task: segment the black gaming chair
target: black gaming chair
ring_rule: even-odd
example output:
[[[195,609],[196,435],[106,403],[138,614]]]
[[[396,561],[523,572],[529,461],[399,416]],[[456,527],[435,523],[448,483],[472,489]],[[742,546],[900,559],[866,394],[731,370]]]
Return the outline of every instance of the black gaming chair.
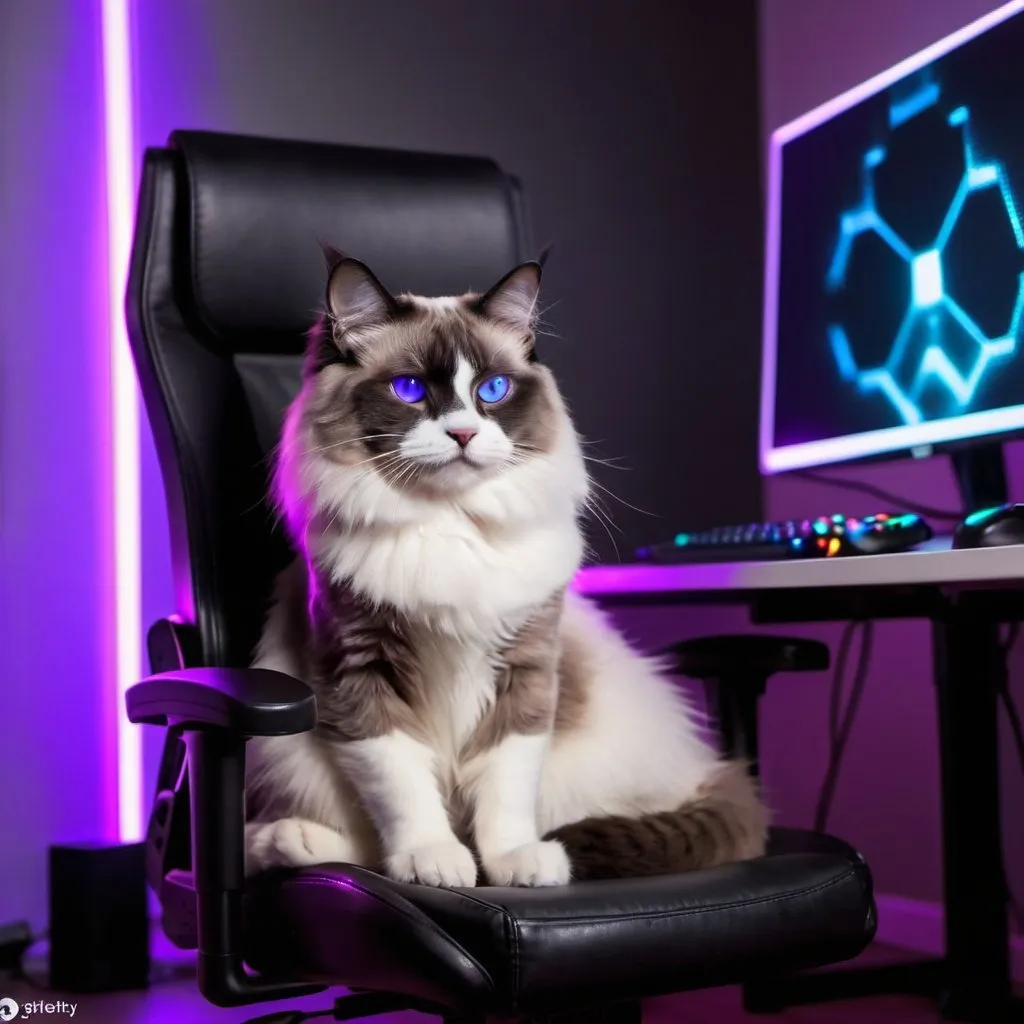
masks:
[[[447,294],[485,286],[531,255],[519,184],[488,160],[181,131],[145,157],[127,303],[130,336],[147,410],[156,437],[170,513],[179,614],[153,625],[148,638],[152,675],[128,692],[130,719],[169,729],[147,841],[149,881],[161,900],[165,933],[181,948],[198,949],[199,989],[221,1006],[261,1002],[338,986],[357,990],[336,1004],[335,1020],[415,1007],[452,1021],[477,1022],[492,1014],[538,1021],[639,1022],[641,997],[773,977],[854,957],[871,940],[876,923],[869,870],[855,851],[837,839],[789,830],[774,831],[770,856],[693,874],[536,890],[513,888],[442,889],[396,883],[363,868],[338,863],[243,880],[243,771],[246,737],[289,734],[316,728],[316,701],[302,681],[248,667],[272,578],[292,557],[266,504],[268,454],[276,443],[283,409],[297,391],[303,337],[319,306],[324,274],[318,239],[334,242],[365,259],[392,289]],[[736,678],[737,642],[682,648],[682,670],[700,678]],[[724,703],[728,746],[750,753],[753,702]],[[784,643],[754,664],[754,690],[771,670],[799,666]]]

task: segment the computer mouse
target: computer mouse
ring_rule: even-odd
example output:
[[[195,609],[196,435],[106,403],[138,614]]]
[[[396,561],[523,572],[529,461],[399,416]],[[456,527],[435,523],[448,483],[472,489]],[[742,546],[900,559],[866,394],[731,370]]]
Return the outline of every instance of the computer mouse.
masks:
[[[911,513],[897,515],[879,514],[849,521],[847,528],[848,554],[884,554],[906,551],[930,539],[933,535],[932,529],[921,516]]]
[[[1010,503],[981,510],[968,515],[955,531],[952,545],[954,549],[1003,546],[1019,544],[1024,544],[1024,503]]]

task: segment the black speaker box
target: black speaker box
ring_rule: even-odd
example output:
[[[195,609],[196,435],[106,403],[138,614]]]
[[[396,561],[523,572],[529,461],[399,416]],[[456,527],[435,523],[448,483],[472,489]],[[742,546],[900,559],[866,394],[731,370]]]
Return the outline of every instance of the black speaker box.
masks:
[[[50,985],[54,990],[77,993],[92,993],[144,988],[149,983],[150,962],[148,904],[145,874],[145,847],[143,843],[58,845],[50,847]]]

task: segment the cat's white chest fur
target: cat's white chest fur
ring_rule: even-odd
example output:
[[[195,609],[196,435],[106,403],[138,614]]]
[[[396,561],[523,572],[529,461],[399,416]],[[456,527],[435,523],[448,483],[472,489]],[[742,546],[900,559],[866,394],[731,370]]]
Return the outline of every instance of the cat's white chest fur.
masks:
[[[483,652],[507,642],[531,612],[572,579],[582,557],[582,541],[574,519],[561,519],[512,530],[482,528],[461,510],[439,509],[424,522],[392,525],[372,531],[342,531],[324,538],[317,555],[321,565],[329,565],[332,575],[372,601],[393,607],[414,622],[457,641],[460,650]]]
[[[490,652],[478,645],[462,643],[453,637],[435,635],[416,638],[420,657],[421,687],[425,700],[420,713],[431,740],[430,745],[438,755],[438,767],[450,774],[456,771],[459,754],[493,704],[495,697],[495,671]]]

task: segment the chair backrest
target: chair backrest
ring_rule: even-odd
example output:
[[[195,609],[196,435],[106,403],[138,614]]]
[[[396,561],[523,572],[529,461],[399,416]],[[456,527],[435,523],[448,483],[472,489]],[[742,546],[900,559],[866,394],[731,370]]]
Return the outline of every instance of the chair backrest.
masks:
[[[271,581],[290,556],[266,501],[270,455],[278,437],[284,409],[297,392],[305,335],[322,305],[326,273],[320,241],[366,261],[392,291],[442,295],[486,288],[531,252],[519,183],[487,159],[185,131],[173,133],[168,146],[145,154],[127,296],[128,330],[146,409],[154,434],[168,502],[178,613],[197,626],[203,665],[246,665],[258,636]]]
[[[305,336],[321,309],[327,279],[321,241],[366,261],[392,291],[442,295],[486,289],[517,263],[532,255],[519,183],[487,159],[288,141],[191,131],[173,133],[168,147],[146,151],[126,298],[128,331],[146,409],[155,439],[168,505],[177,614],[187,624],[188,656],[163,657],[162,649],[179,649],[177,632],[168,646],[164,628],[150,632],[152,670],[176,668],[172,661],[211,666],[245,666],[259,637],[273,578],[292,556],[267,501],[270,461],[287,405],[298,391]],[[148,832],[148,878],[163,902],[165,927],[179,945],[194,946],[194,906],[176,912],[170,872],[190,867],[189,803],[184,744],[174,730],[168,730]]]

